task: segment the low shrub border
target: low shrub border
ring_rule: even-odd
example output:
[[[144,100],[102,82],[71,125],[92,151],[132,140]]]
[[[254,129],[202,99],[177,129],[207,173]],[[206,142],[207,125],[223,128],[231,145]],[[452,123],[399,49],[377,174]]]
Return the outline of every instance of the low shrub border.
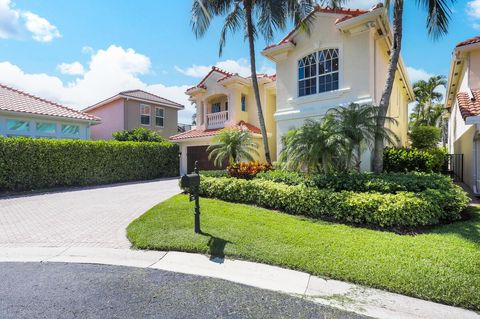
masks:
[[[93,185],[127,181],[151,179],[178,175],[178,145],[168,142],[155,143],[149,142],[84,141],[80,140],[59,140],[20,138],[0,138],[0,191],[21,191],[66,186],[72,186]]]
[[[458,187],[453,185],[452,191],[428,189],[416,194],[412,192],[399,192],[395,194],[363,193],[348,191],[342,191],[338,192],[327,189],[320,189],[303,185],[290,186],[285,184],[258,179],[248,180],[225,178],[202,177],[200,191],[201,196],[211,197],[233,202],[238,202],[252,204],[267,208],[280,210],[293,215],[302,215],[315,218],[332,220],[349,223],[375,225],[386,228],[401,227],[414,227],[438,224],[441,220],[450,221],[460,219],[460,213],[467,207],[468,197]]]

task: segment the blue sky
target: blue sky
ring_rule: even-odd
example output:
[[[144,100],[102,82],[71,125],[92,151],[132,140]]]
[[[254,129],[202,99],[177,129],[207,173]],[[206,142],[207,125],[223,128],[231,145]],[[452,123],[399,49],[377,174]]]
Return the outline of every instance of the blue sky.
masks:
[[[142,88],[186,104],[188,109],[180,115],[181,122],[189,122],[192,110],[183,93],[186,88],[195,84],[211,65],[218,65],[233,72],[248,73],[248,49],[240,33],[229,38],[222,57],[218,57],[218,39],[222,21],[216,20],[204,38],[196,39],[190,28],[190,14],[191,0],[168,1],[164,0],[88,0],[76,1],[54,0],[0,0],[0,82],[46,97],[76,108],[82,108],[125,89]],[[457,42],[480,34],[480,0],[457,1],[453,14],[449,34],[437,41],[430,39],[425,30],[425,12],[416,7],[415,1],[406,1],[403,56],[413,81],[434,74],[447,74],[452,50]],[[257,66],[260,72],[274,72],[274,66],[259,54]],[[351,0],[349,7],[368,8],[378,1],[364,0]],[[257,43],[257,51],[265,46],[265,42],[260,39]],[[280,39],[288,30],[277,32],[276,39]]]

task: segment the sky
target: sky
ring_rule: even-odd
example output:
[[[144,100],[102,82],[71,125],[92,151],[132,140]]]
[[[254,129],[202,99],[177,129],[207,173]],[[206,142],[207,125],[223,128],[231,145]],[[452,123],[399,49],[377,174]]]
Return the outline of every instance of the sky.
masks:
[[[222,20],[216,18],[203,38],[197,39],[192,31],[190,23],[190,11],[193,0],[84,0],[80,1],[50,0],[0,0],[0,83],[6,84],[77,109],[81,109],[118,93],[123,90],[142,89],[186,105],[186,110],[179,112],[179,123],[190,123],[194,109],[184,93],[186,89],[196,84],[208,72],[212,65],[243,75],[249,75],[248,47],[241,33],[229,36],[222,56],[218,56],[218,46]],[[412,82],[434,75],[448,75],[452,50],[457,43],[480,34],[480,0],[458,0],[452,10],[452,17],[448,35],[434,41],[426,32],[426,12],[417,6],[415,0],[405,1],[404,34],[402,54]],[[262,38],[256,41],[257,57],[257,71],[263,73],[275,73],[275,66],[258,53],[268,44]],[[350,0],[349,8],[369,8],[379,0]],[[274,41],[281,39],[289,30],[277,30]]]

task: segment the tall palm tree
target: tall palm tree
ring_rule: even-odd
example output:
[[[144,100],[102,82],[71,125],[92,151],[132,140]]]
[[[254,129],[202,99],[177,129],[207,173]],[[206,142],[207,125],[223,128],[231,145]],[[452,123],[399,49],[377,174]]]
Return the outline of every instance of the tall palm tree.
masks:
[[[245,128],[241,127],[237,127],[233,128],[224,128],[213,138],[214,144],[209,146],[207,150],[209,153],[209,159],[214,159],[214,165],[221,166],[227,159],[230,165],[237,162],[246,161],[253,161],[254,159],[253,155],[259,155],[257,150],[258,146],[253,140],[252,134]]]
[[[343,152],[346,141],[343,137],[335,132],[334,128],[333,117],[327,114],[322,120],[317,121],[308,118],[301,127],[290,130],[283,138],[284,146],[280,154],[280,162],[283,167],[287,169],[300,171],[305,169],[309,173],[316,172],[325,174],[336,170],[339,166],[343,166],[345,157]]]
[[[255,40],[260,34],[268,43],[272,40],[274,35],[274,31],[279,29],[282,30],[287,26],[287,22],[291,20],[296,24],[300,23],[303,28],[308,31],[309,23],[313,17],[310,15],[318,1],[314,0],[194,0],[192,8],[192,27],[197,38],[203,36],[209,27],[213,18],[219,16],[226,16],[224,24],[220,35],[220,40],[219,55],[221,55],[226,42],[227,33],[243,30],[249,45],[249,50],[252,82],[257,109],[260,127],[263,139],[263,144],[265,155],[267,162],[271,163],[271,158],[268,144],[268,140],[259,91],[256,69],[255,46]],[[321,0],[320,4],[326,4],[337,7],[347,1],[345,0]]]
[[[334,129],[336,133],[345,138],[346,158],[347,168],[350,169],[350,165],[353,163],[355,170],[360,171],[361,157],[364,151],[368,148],[372,148],[375,139],[376,125],[378,114],[378,108],[370,105],[361,105],[353,103],[347,106],[341,106],[330,109],[327,113],[333,117],[334,121]],[[384,126],[380,132],[385,140],[392,144],[398,143],[398,137],[388,128]],[[386,121],[390,123],[396,123],[396,120],[387,116]]]
[[[375,136],[373,167],[376,173],[382,172],[383,168],[383,160],[384,138],[380,132],[385,125],[385,117],[388,111],[391,96],[402,45],[403,24],[404,0],[385,0],[386,7],[390,8],[391,3],[393,6],[393,40],[392,47],[390,51],[390,62],[388,68],[386,84],[379,105],[379,116],[377,120],[377,132]],[[454,4],[457,0],[417,0],[417,5],[427,10],[426,28],[429,35],[436,39],[444,35],[448,32],[448,28],[451,10],[450,5]]]

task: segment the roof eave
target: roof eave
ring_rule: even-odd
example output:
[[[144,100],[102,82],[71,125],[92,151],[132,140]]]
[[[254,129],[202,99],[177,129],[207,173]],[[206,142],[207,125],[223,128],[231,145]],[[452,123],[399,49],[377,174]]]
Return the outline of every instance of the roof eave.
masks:
[[[101,120],[100,118],[96,119],[84,119],[69,117],[57,115],[51,115],[43,114],[28,112],[17,111],[7,110],[1,109],[0,113],[5,113],[14,115],[23,114],[21,115],[48,119],[54,119],[58,120],[59,118],[62,119],[69,121],[82,122],[86,122],[92,124],[101,124]]]

